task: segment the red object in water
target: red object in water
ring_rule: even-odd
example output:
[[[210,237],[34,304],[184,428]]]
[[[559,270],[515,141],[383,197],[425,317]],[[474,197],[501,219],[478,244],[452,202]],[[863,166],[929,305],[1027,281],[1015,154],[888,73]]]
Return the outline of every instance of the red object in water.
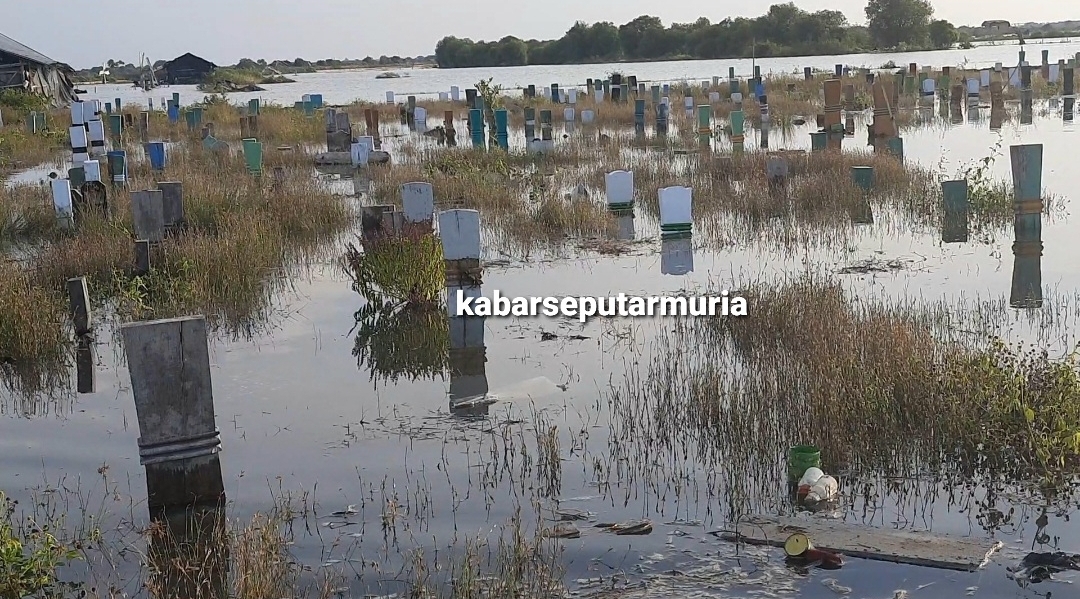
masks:
[[[810,548],[799,557],[808,562],[819,562],[821,567],[831,569],[840,568],[843,563],[842,557],[838,554],[814,548]]]

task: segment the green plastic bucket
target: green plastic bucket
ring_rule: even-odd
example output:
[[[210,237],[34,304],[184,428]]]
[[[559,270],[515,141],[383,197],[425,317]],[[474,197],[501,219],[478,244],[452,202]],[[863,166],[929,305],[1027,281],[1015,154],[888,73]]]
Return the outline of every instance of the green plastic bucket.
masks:
[[[788,458],[788,476],[790,481],[797,482],[810,467],[820,467],[821,463],[820,458],[820,448],[810,445],[797,445],[789,449]]]

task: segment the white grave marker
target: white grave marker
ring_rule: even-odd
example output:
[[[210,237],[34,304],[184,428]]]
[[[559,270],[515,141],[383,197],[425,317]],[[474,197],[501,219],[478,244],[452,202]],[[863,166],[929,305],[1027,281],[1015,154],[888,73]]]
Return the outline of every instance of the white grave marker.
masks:
[[[609,172],[605,176],[605,192],[608,206],[612,209],[624,208],[628,208],[632,206],[634,199],[634,192],[633,171],[617,170]]]
[[[54,204],[58,218],[71,218],[73,211],[70,182],[66,179],[55,179],[51,181],[51,187]]]
[[[101,173],[100,162],[93,160],[82,162],[86,182],[102,182]]]
[[[357,142],[352,144],[350,150],[352,166],[363,166],[368,164],[370,154],[374,147],[374,138],[370,136],[362,136],[357,139]]]
[[[410,182],[402,185],[401,192],[404,216],[406,222],[430,222],[434,214],[434,198],[432,184],[425,182]]]
[[[480,232],[480,215],[478,211],[467,209],[456,209],[440,212],[438,216],[439,233],[443,249],[443,256],[445,260],[479,259],[481,243]]]
[[[689,233],[692,228],[692,214],[691,210],[692,196],[691,188],[683,186],[670,186],[658,190],[660,214],[660,222],[662,235],[666,234]]]

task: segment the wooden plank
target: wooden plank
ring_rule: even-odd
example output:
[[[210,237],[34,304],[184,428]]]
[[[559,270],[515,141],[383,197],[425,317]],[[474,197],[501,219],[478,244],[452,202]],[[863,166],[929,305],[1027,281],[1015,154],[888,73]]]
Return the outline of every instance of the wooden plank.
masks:
[[[789,535],[800,531],[807,534],[816,548],[834,552],[851,557],[953,570],[972,572],[981,569],[1003,544],[996,540],[943,535],[922,531],[880,529],[835,520],[783,518],[760,516],[751,516],[740,521],[733,532],[722,533],[721,538],[727,541],[781,547]]]

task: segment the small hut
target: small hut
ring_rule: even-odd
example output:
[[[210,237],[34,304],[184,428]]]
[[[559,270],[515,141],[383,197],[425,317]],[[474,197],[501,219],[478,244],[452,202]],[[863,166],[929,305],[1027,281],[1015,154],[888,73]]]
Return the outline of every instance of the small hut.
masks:
[[[48,97],[52,105],[57,107],[66,106],[76,99],[71,76],[73,72],[70,66],[56,61],[0,33],[0,91],[9,90],[16,90]]]
[[[192,85],[201,83],[211,73],[217,68],[215,64],[191,53],[187,53],[164,64],[157,79],[171,85]]]

